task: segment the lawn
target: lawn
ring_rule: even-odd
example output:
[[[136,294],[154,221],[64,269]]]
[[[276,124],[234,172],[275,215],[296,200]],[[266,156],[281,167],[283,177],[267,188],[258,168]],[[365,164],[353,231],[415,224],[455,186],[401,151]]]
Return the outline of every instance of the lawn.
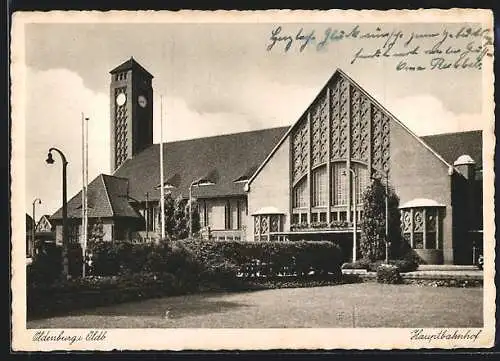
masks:
[[[160,298],[73,312],[66,316],[28,321],[28,328],[251,328],[356,327],[483,327],[483,288],[420,287],[409,285],[383,285],[375,283],[360,283],[325,287],[281,289],[234,293],[202,294]]]

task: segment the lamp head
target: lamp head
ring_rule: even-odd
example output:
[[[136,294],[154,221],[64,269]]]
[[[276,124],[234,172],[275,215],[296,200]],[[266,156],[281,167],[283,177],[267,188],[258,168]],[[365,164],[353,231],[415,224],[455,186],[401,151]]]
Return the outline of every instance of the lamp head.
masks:
[[[54,160],[51,152],[49,152],[47,157],[46,162],[48,164],[53,164],[54,162]]]

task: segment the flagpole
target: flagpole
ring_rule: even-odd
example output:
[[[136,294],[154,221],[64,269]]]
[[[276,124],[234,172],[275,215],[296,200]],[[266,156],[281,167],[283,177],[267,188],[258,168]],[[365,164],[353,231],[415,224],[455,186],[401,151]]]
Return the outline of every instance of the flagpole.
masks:
[[[164,191],[164,175],[163,152],[163,96],[161,96],[160,99],[161,110],[160,138],[160,198],[161,216],[160,214],[161,220],[161,239],[164,240],[165,238],[165,230],[164,197],[165,196]]]
[[[84,118],[84,114],[82,111],[81,116],[81,128],[82,134],[81,132],[82,160],[82,222],[81,239],[80,243],[82,247],[82,255],[83,259],[82,272],[82,276],[85,277],[85,251],[84,247],[85,237],[85,190],[86,192],[85,185],[85,135]]]
[[[88,126],[89,118],[85,116],[85,174],[85,212],[84,216],[85,220],[84,237],[84,246],[83,250],[84,260],[84,271],[83,275],[85,278],[86,264],[87,247],[88,237],[88,138]]]

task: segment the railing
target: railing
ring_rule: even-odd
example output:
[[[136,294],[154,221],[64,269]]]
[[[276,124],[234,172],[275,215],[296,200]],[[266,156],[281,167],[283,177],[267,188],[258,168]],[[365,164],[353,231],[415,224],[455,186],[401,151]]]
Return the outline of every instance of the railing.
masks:
[[[203,230],[202,233],[204,239],[210,239],[220,241],[226,241],[233,240],[237,241],[246,239],[245,238],[244,234],[245,235],[243,230],[213,230],[209,229],[211,230]]]
[[[329,223],[327,222],[300,223],[292,224],[289,229],[293,232],[302,231],[342,231],[351,230],[353,226],[353,222],[343,221],[334,221]],[[358,221],[358,229],[361,224]]]

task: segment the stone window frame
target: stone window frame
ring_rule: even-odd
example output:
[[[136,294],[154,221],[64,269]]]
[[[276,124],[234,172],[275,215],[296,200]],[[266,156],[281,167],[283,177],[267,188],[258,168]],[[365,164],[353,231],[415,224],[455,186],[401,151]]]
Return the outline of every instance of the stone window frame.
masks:
[[[284,214],[280,213],[267,213],[263,214],[253,214],[254,230],[254,241],[271,241],[273,237],[273,233],[279,232],[283,232]]]
[[[412,249],[429,249],[442,250],[442,232],[441,232],[443,216],[442,207],[432,206],[415,206],[401,209],[401,222],[403,238],[408,241]],[[432,237],[432,243],[429,237]],[[421,242],[421,247],[419,246]]]

